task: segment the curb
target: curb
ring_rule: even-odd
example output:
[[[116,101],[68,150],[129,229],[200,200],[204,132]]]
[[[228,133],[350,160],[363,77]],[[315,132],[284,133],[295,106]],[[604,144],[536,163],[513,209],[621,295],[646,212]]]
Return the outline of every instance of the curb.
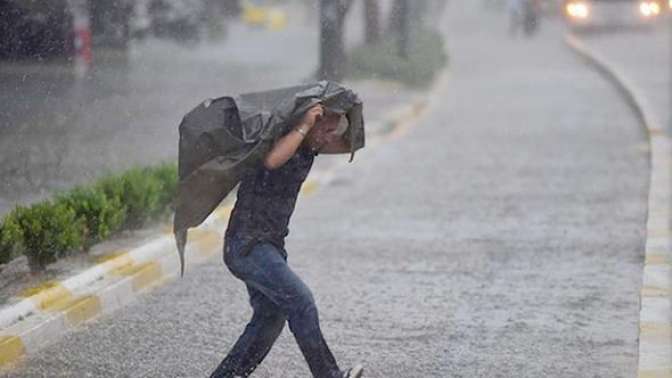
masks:
[[[84,323],[113,312],[133,302],[146,292],[169,282],[179,277],[179,262],[171,230],[148,242],[128,251],[118,251],[111,258],[65,280],[48,283],[37,289],[36,293],[0,311],[0,371],[10,368],[25,356],[33,353],[58,340]],[[199,227],[190,231],[185,257],[191,267],[205,263],[220,253],[221,243],[233,204],[223,204]],[[422,113],[425,108],[426,100],[394,109],[381,120],[372,122],[382,135],[374,137],[371,144],[376,145]],[[326,185],[332,181],[334,168],[323,172],[314,172],[304,184],[301,191],[305,195],[311,195],[322,185]]]
[[[651,173],[648,200],[648,210],[646,230],[645,257],[640,299],[639,347],[638,378],[672,378],[672,231],[670,222],[672,199],[672,176],[670,171],[672,147],[670,138],[640,91],[620,70],[608,63],[606,59],[588,48],[574,36],[568,34],[565,38],[566,45],[609,80],[618,90],[634,111],[648,136],[651,149],[650,154]]]
[[[169,231],[164,234],[138,247],[128,251],[121,251],[113,257],[63,281],[50,283],[37,293],[5,309],[0,312],[0,367],[3,368],[13,364],[25,355],[33,353],[59,339],[67,333],[84,323],[105,314],[109,314],[133,302],[145,292],[179,276],[179,264],[175,250],[173,238]],[[217,253],[231,206],[223,206],[204,222],[203,226],[191,232],[191,241],[185,253],[191,264],[197,265],[206,261]]]

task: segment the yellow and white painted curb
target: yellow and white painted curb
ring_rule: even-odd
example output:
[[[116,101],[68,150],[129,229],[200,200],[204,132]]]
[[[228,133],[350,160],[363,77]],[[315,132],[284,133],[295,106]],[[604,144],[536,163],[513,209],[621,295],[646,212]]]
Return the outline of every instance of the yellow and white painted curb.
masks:
[[[55,341],[80,325],[101,315],[110,313],[136,300],[143,292],[161,285],[179,276],[179,262],[172,233],[168,229],[164,234],[136,248],[125,251],[118,251],[104,261],[64,281],[47,283],[24,293],[25,298],[8,307],[0,309],[0,369],[10,368],[25,355],[33,353]],[[221,252],[223,235],[232,208],[231,204],[220,206],[200,227],[191,230],[185,256],[187,267],[202,264]],[[382,133],[393,134],[424,110],[424,99],[416,103],[393,110],[375,125],[382,126]],[[334,178],[333,171],[313,172],[302,188],[302,195],[309,195],[317,191],[319,186],[328,184]]]
[[[167,232],[151,241],[129,251],[119,251],[104,261],[68,279],[58,282],[50,282],[26,292],[24,299],[0,311],[0,367],[11,365],[25,355],[36,351],[57,340],[67,332],[96,317],[113,312],[133,301],[144,291],[178,276],[179,267],[172,234]],[[230,206],[224,206],[209,218],[202,227],[190,233],[191,239],[186,252],[188,261],[192,264],[198,264],[204,262],[219,251],[226,219],[230,210]]]
[[[670,222],[671,211],[672,177],[670,170],[672,166],[670,138],[637,87],[623,73],[594,51],[589,49],[577,39],[570,35],[565,38],[566,44],[600,72],[615,85],[635,112],[649,137],[651,173],[650,181],[646,230],[645,259],[644,263],[640,305],[638,378],[672,378],[672,237],[672,230]]]

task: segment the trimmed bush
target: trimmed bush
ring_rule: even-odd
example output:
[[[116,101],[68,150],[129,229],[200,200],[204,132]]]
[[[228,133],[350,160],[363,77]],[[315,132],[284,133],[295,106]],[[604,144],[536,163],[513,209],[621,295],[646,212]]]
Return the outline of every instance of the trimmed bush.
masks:
[[[23,235],[21,229],[12,213],[11,213],[5,217],[0,225],[0,266],[9,263],[13,258],[17,257],[22,253],[23,239]]]
[[[151,169],[153,174],[159,182],[161,186],[159,193],[159,211],[155,216],[163,216],[174,211],[173,201],[177,193],[178,179],[178,174],[177,165],[173,163],[166,163]]]
[[[118,199],[120,203],[123,203],[124,185],[123,181],[117,176],[108,176],[98,180],[94,185],[94,189],[102,191],[106,196],[107,198],[114,199]]]
[[[22,242],[32,273],[44,270],[48,264],[53,263],[59,258],[81,249],[83,240],[82,236],[84,228],[82,221],[77,216],[73,209],[69,208],[66,204],[47,201],[27,207],[17,207],[13,214],[22,234]]]
[[[151,220],[157,219],[170,213],[172,201],[175,196],[178,182],[177,165],[173,163],[167,163],[151,168],[134,168],[120,175],[110,176],[100,179],[90,186],[79,187],[58,195],[54,201],[47,201],[27,207],[18,207],[5,217],[0,225],[0,265],[5,264],[22,253],[26,254],[32,272],[40,271],[60,257],[82,249],[87,250],[93,245],[124,229],[138,229]]]
[[[111,235],[120,230],[125,219],[126,213],[125,209],[118,197],[109,197],[101,190],[93,188],[88,188],[80,187],[72,190],[58,197],[57,201],[65,205],[74,210],[77,217],[84,225],[83,236],[83,245],[86,251],[94,244],[107,238]]]
[[[151,174],[151,170],[136,168],[128,171],[120,177],[123,183],[123,193],[122,198],[123,202],[126,207],[126,216],[125,227],[131,229],[138,229],[145,225],[147,221],[153,218],[161,209],[160,202],[161,196],[160,192],[161,188],[161,184],[157,178]]]
[[[348,72],[349,76],[356,78],[378,78],[396,80],[412,87],[421,87],[430,85],[436,74],[448,63],[447,55],[441,35],[434,31],[420,28],[414,29],[410,36],[408,58],[406,59],[399,56],[395,36],[386,36],[379,44],[372,46],[366,45],[356,48],[351,52]]]
[[[167,214],[171,209],[171,205],[177,189],[178,179],[176,163],[166,163],[152,168],[134,168],[119,176],[112,176],[99,180],[96,187],[104,193],[109,198],[118,198],[124,209],[126,214],[123,228],[134,229],[140,228],[148,221]]]

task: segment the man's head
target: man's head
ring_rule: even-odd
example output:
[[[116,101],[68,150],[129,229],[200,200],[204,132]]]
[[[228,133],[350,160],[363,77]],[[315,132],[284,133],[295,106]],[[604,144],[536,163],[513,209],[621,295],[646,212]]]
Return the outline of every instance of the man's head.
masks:
[[[325,110],[324,115],[316,122],[315,126],[311,129],[306,138],[306,141],[309,147],[315,151],[319,151],[323,146],[329,143],[333,140],[340,137],[344,133],[348,126],[347,116]]]

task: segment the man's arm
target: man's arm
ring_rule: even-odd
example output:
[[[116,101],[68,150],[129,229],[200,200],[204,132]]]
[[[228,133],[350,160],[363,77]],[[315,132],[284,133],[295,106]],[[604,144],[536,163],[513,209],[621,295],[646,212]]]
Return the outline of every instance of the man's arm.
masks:
[[[295,128],[286,135],[278,139],[271,150],[264,159],[263,163],[266,168],[270,170],[277,169],[283,165],[294,155],[309,131],[314,127],[316,120],[324,114],[323,109],[321,105],[316,105],[307,111],[303,118]]]

